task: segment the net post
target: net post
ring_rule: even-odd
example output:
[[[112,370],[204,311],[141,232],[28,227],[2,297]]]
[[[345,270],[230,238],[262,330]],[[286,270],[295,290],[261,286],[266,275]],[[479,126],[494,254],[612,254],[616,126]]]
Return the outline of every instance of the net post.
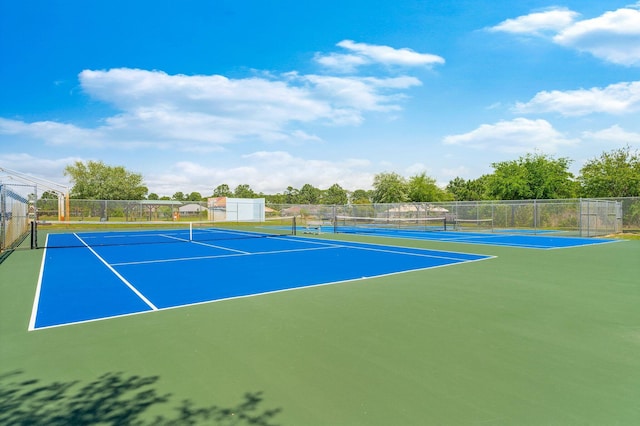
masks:
[[[295,236],[296,234],[297,225],[296,216],[293,216],[292,223],[292,235]]]
[[[36,249],[37,247],[37,223],[34,219],[30,224],[30,248],[32,249]]]
[[[193,240],[193,222],[189,222],[189,241],[192,242]]]

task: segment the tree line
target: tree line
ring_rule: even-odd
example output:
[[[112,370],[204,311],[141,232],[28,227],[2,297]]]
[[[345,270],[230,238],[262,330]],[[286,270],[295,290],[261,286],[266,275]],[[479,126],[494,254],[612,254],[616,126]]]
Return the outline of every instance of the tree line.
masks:
[[[256,193],[248,184],[241,184],[232,189],[225,183],[217,185],[209,196],[196,192],[187,193],[177,192],[170,196],[161,196],[149,192],[144,183],[142,175],[127,170],[121,166],[109,166],[99,161],[78,162],[65,168],[65,174],[72,180],[71,198],[82,199],[126,200],[157,200],[202,201],[209,197],[265,198],[268,203],[279,204],[351,204],[495,200],[552,199],[572,198],[631,197],[640,196],[640,154],[628,146],[608,152],[603,152],[601,156],[588,161],[583,165],[578,176],[574,176],[569,170],[572,161],[565,157],[556,158],[550,155],[539,153],[527,154],[515,160],[492,163],[493,172],[474,179],[466,180],[460,177],[453,179],[443,188],[437,185],[435,179],[423,172],[407,178],[395,172],[384,172],[375,175],[371,190],[357,189],[351,191],[343,188],[337,183],[326,189],[321,189],[307,183],[300,188],[288,187],[282,192],[275,194]]]

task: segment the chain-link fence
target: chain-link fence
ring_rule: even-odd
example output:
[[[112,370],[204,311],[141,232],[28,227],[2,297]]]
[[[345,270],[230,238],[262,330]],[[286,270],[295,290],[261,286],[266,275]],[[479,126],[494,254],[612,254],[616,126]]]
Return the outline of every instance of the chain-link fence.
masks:
[[[267,205],[276,213],[299,216],[298,224],[303,225],[308,222],[316,223],[346,217],[396,220],[446,218],[447,230],[467,231],[518,232],[536,234],[553,232],[561,235],[590,237],[614,234],[628,230],[637,230],[640,219],[640,198],[635,199],[617,200],[568,199],[564,200],[483,201],[436,202],[430,203],[362,204],[328,206],[324,205]],[[630,221],[625,225],[625,219]]]
[[[627,197],[623,198],[605,198],[608,200],[621,202],[623,232],[629,232],[640,233],[640,197]]]
[[[216,198],[217,202],[197,201],[141,200],[88,200],[72,199],[68,201],[69,209],[67,220],[72,221],[101,222],[134,222],[167,221],[234,221],[259,220],[264,219],[263,204],[254,199],[222,199]],[[37,204],[37,220],[45,221],[58,221],[58,203],[56,199],[40,199]],[[255,210],[260,206],[260,212]]]
[[[207,202],[189,202],[157,200],[88,200],[70,199],[69,204],[68,220],[76,221],[173,221],[182,219],[199,220],[207,220]],[[58,204],[56,199],[40,199],[37,204],[39,221],[55,221],[58,217]]]
[[[0,183],[0,253],[10,249],[19,243],[24,237],[28,235],[30,224],[30,219],[34,210],[32,201],[34,200],[36,192],[36,186],[20,184],[8,184]]]
[[[336,216],[400,219],[415,218],[446,218],[448,230],[468,231],[523,232],[535,234],[553,232],[563,235],[591,237],[626,232],[640,232],[640,197],[617,199],[574,199],[507,201],[474,201],[382,204],[320,205],[280,204],[265,203],[265,218],[297,216],[299,225],[304,226],[308,222],[327,224],[334,223]],[[177,221],[218,220],[219,213],[206,202],[158,200],[82,200],[72,199],[69,203],[68,219],[74,221]],[[39,221],[55,221],[58,217],[58,201],[54,199],[40,199],[37,203],[37,216]]]

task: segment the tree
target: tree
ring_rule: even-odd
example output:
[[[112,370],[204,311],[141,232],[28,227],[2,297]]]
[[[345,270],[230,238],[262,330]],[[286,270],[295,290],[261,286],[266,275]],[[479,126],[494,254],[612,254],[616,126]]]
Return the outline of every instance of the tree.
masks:
[[[254,198],[256,197],[256,193],[252,190],[248,184],[240,184],[235,188],[234,193],[234,197],[239,198]]]
[[[306,204],[318,204],[322,195],[322,191],[310,184],[304,184],[301,188],[298,195],[299,203]]]
[[[57,200],[58,198],[58,194],[52,191],[44,191],[41,196],[40,199],[43,200]]]
[[[142,175],[128,171],[122,166],[107,166],[103,162],[89,161],[85,163],[77,160],[73,165],[69,165],[65,168],[64,175],[70,177],[74,185],[71,190],[71,197],[78,199],[107,200],[140,200],[144,199],[148,191],[147,187],[143,183]]]
[[[322,202],[325,204],[334,205],[344,205],[348,203],[347,191],[343,189],[340,185],[336,183],[327,189],[324,194]]]
[[[155,193],[150,193],[147,198],[149,200],[159,200],[159,195]]]
[[[401,176],[394,172],[388,173],[380,173],[375,175],[373,186],[374,187],[372,201],[375,203],[391,203],[404,202],[408,200],[407,191],[407,185],[405,179]]]
[[[285,195],[280,193],[276,193],[276,194],[265,195],[264,197],[267,204],[284,204],[286,203],[286,199]]]
[[[202,197],[201,193],[197,192],[192,192],[186,197],[186,201],[202,201],[203,197]]]
[[[571,162],[568,158],[555,158],[542,154],[528,154],[516,160],[493,163],[494,173],[487,179],[487,193],[492,198],[508,200],[533,199],[554,199],[576,197],[576,185],[573,175],[567,170]]]
[[[39,200],[37,200],[38,214],[43,216],[50,215],[54,215],[58,207],[58,194],[54,192],[50,191],[44,191],[41,196]]]
[[[369,204],[373,201],[371,201],[372,195],[372,191],[369,191],[361,189],[356,189],[350,196],[350,200],[352,204]]]
[[[295,204],[299,202],[299,190],[291,186],[288,186],[284,194],[285,196],[285,203],[290,204]]]
[[[179,201],[186,201],[187,199],[183,192],[179,192],[181,191],[174,193],[172,197],[172,200]]]
[[[581,192],[584,197],[629,197],[640,196],[640,153],[632,153],[628,145],[627,147],[603,153],[600,157],[587,162],[582,168],[580,172],[579,181],[581,185]]]
[[[227,184],[221,184],[216,187],[213,192],[213,197],[232,197],[233,193],[230,188]]]
[[[447,184],[446,191],[453,196],[456,201],[476,201],[486,199],[487,185],[489,175],[484,175],[477,179],[465,181],[463,178],[457,177]]]
[[[407,183],[407,193],[409,201],[416,202],[443,201],[449,198],[445,192],[441,188],[437,186],[435,179],[427,176],[425,172],[411,177]]]

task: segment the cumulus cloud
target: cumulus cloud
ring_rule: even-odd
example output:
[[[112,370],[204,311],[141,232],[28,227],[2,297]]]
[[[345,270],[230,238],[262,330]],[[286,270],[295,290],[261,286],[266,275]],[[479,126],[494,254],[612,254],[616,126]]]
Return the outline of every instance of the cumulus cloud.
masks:
[[[353,72],[360,66],[377,64],[381,65],[407,67],[429,67],[444,64],[445,60],[440,56],[427,53],[420,53],[408,48],[393,48],[389,46],[358,43],[351,40],[343,40],[336,45],[350,52],[346,54],[335,53],[325,54],[316,54],[316,61],[326,67],[343,72]]]
[[[506,20],[493,27],[489,28],[489,31],[496,32],[504,32],[525,35],[540,35],[551,32],[558,32],[572,25],[579,15],[578,13],[565,8],[552,8],[540,12],[536,12],[515,18]]]
[[[589,139],[615,146],[622,147],[627,145],[632,146],[640,147],[640,133],[626,131],[618,125],[614,125],[609,128],[597,131],[588,131],[583,133],[582,137],[585,139]]]
[[[149,108],[196,113],[205,113],[216,116],[234,118],[247,113],[251,119],[272,119],[278,122],[289,121],[307,121],[330,115],[331,106],[313,98],[311,91],[306,88],[292,86],[283,81],[255,77],[242,79],[232,79],[219,75],[170,75],[161,71],[121,68],[106,71],[85,70],[80,73],[79,78],[83,89],[92,97],[114,105],[123,110],[128,111]]]
[[[554,37],[554,41],[561,45],[589,53],[603,60],[620,65],[633,66],[640,65],[640,10],[628,8],[623,8],[613,11],[607,12],[601,16],[588,20],[580,21],[565,29]]]
[[[294,71],[278,74],[257,71],[246,78],[232,78],[222,75],[195,75],[171,74],[158,70],[123,68],[82,70],[78,76],[81,89],[91,99],[109,105],[116,112],[97,118],[98,125],[84,126],[77,123],[48,120],[29,122],[14,118],[0,118],[0,141],[9,140],[15,147],[38,143],[59,147],[61,152],[109,152],[116,159],[121,149],[136,152],[165,151],[176,158],[172,167],[142,170],[150,191],[169,196],[182,186],[206,194],[221,182],[233,186],[250,182],[254,190],[269,193],[283,191],[288,185],[301,186],[307,183],[323,188],[337,183],[346,188],[369,188],[372,181],[371,164],[365,159],[346,159],[336,162],[295,157],[283,151],[259,151],[243,157],[241,166],[235,166],[238,155],[229,155],[232,145],[277,147],[323,144],[323,139],[316,132],[324,127],[357,126],[374,114],[397,114],[402,108],[409,90],[422,84],[418,78],[400,73],[395,69],[377,69],[375,73],[341,74],[335,72],[339,63],[352,62],[354,68],[375,63],[404,67],[427,66],[444,61],[440,58],[408,49],[398,49],[344,41],[339,46],[349,51],[351,57],[317,54],[326,62],[335,59],[335,67],[330,64],[315,73],[304,74]],[[92,158],[63,158],[55,162],[29,158],[23,161],[4,154],[0,160],[28,172],[51,173],[59,178],[64,167],[76,161],[86,161]],[[233,159],[227,165],[217,161],[214,168],[205,158],[208,152],[220,152],[219,158]],[[179,162],[180,157],[202,159],[188,162]],[[128,163],[137,164],[132,155]]]
[[[529,101],[525,103],[517,103],[513,110],[518,113],[536,113],[555,112],[567,116],[579,116],[593,113],[624,114],[640,110],[640,81],[634,82],[623,82],[610,85],[604,88],[595,88],[564,91],[543,91],[538,93]]]
[[[426,165],[422,163],[415,163],[406,167],[404,171],[406,175],[412,176],[417,175],[423,173],[427,173],[428,170]]]
[[[152,168],[143,172],[145,183],[151,193],[170,196],[177,191],[199,192],[204,196],[210,195],[219,184],[227,184],[232,190],[242,184],[249,184],[254,191],[269,194],[283,193],[289,185],[298,188],[308,183],[324,190],[337,183],[347,190],[370,189],[373,181],[372,163],[368,160],[360,158],[347,158],[337,161],[302,158],[285,151],[257,151],[242,156],[243,165],[227,165],[222,162],[213,165],[205,160],[177,161],[170,165],[160,168]],[[70,186],[70,182],[64,180],[62,171],[65,167],[78,161],[85,162],[91,158],[69,157],[54,159],[39,158],[29,154],[16,153],[14,154],[0,154],[0,165],[10,165],[21,172]]]
[[[335,122],[358,123],[362,121],[361,112],[374,111],[392,111],[401,109],[399,103],[405,96],[395,90],[402,90],[421,85],[421,81],[414,77],[407,76],[391,78],[361,77],[342,77],[318,75],[308,75],[297,77],[302,81],[309,83],[314,89],[315,94],[333,104],[341,105],[341,109],[337,111],[333,118]]]
[[[232,190],[240,184],[249,184],[254,191],[270,194],[281,193],[289,186],[299,188],[308,183],[324,190],[337,183],[346,189],[369,189],[373,180],[373,174],[367,170],[371,165],[368,160],[358,159],[347,159],[340,161],[311,160],[298,157],[284,151],[257,151],[243,156],[243,166],[227,167],[218,164],[215,168],[195,162],[178,162],[166,173],[150,175],[146,177],[147,183],[155,192],[162,194],[173,194],[181,182],[207,182],[194,190],[208,195],[220,184],[227,184]]]
[[[625,66],[640,66],[640,11],[637,4],[606,12],[596,18],[578,20],[579,13],[563,8],[556,8],[541,12],[537,12],[504,21],[488,30],[493,32],[503,32],[520,35],[543,36],[548,36],[552,42],[565,47],[588,53],[604,61]]]
[[[342,73],[350,73],[355,72],[358,67],[369,64],[367,58],[361,56],[350,54],[328,53],[330,54],[316,54],[315,59],[320,65]]]
[[[325,126],[360,125],[368,112],[400,111],[405,91],[422,83],[412,76],[376,77],[364,76],[304,75],[294,72],[273,76],[233,79],[219,75],[171,75],[164,72],[125,68],[105,70],[85,70],[78,74],[82,90],[92,98],[106,103],[118,110],[117,114],[102,118],[100,126],[89,128],[51,121],[27,122],[0,118],[0,135],[14,135],[26,140],[41,140],[54,145],[128,147],[151,146],[159,148],[176,147],[183,150],[200,152],[220,150],[227,144],[246,141],[295,143],[320,141],[319,137],[300,128],[306,124]]]
[[[546,120],[532,120],[524,118],[517,118],[510,121],[503,121],[493,124],[484,124],[468,133],[446,136],[443,142],[448,145],[455,145],[478,149],[482,149],[514,154],[523,154],[537,149],[547,153],[555,153],[560,146],[577,144],[577,140],[567,138],[559,132]]]
[[[0,135],[22,136],[33,139],[45,140],[52,145],[63,145],[73,143],[79,143],[82,145],[98,145],[103,137],[100,130],[88,129],[83,129],[71,124],[60,123],[52,121],[45,121],[30,123],[17,120],[5,119],[0,117]]]
[[[45,179],[65,186],[69,186],[69,182],[62,177],[64,168],[69,165],[82,160],[80,157],[67,157],[54,159],[37,157],[31,154],[25,153],[0,153],[0,165],[4,166],[28,175],[34,176],[41,179]]]
[[[163,72],[124,68],[101,71],[85,70],[80,75],[81,86],[91,96],[124,110],[122,114],[109,118],[107,122],[111,129],[123,128],[144,133],[155,140],[163,138],[199,144],[217,145],[252,138],[268,141],[287,140],[290,136],[288,127],[291,123],[321,121],[336,123],[344,114],[344,106],[317,97],[312,86],[294,85],[290,79],[275,80],[255,77],[240,79],[231,79],[218,75],[170,75]]]

